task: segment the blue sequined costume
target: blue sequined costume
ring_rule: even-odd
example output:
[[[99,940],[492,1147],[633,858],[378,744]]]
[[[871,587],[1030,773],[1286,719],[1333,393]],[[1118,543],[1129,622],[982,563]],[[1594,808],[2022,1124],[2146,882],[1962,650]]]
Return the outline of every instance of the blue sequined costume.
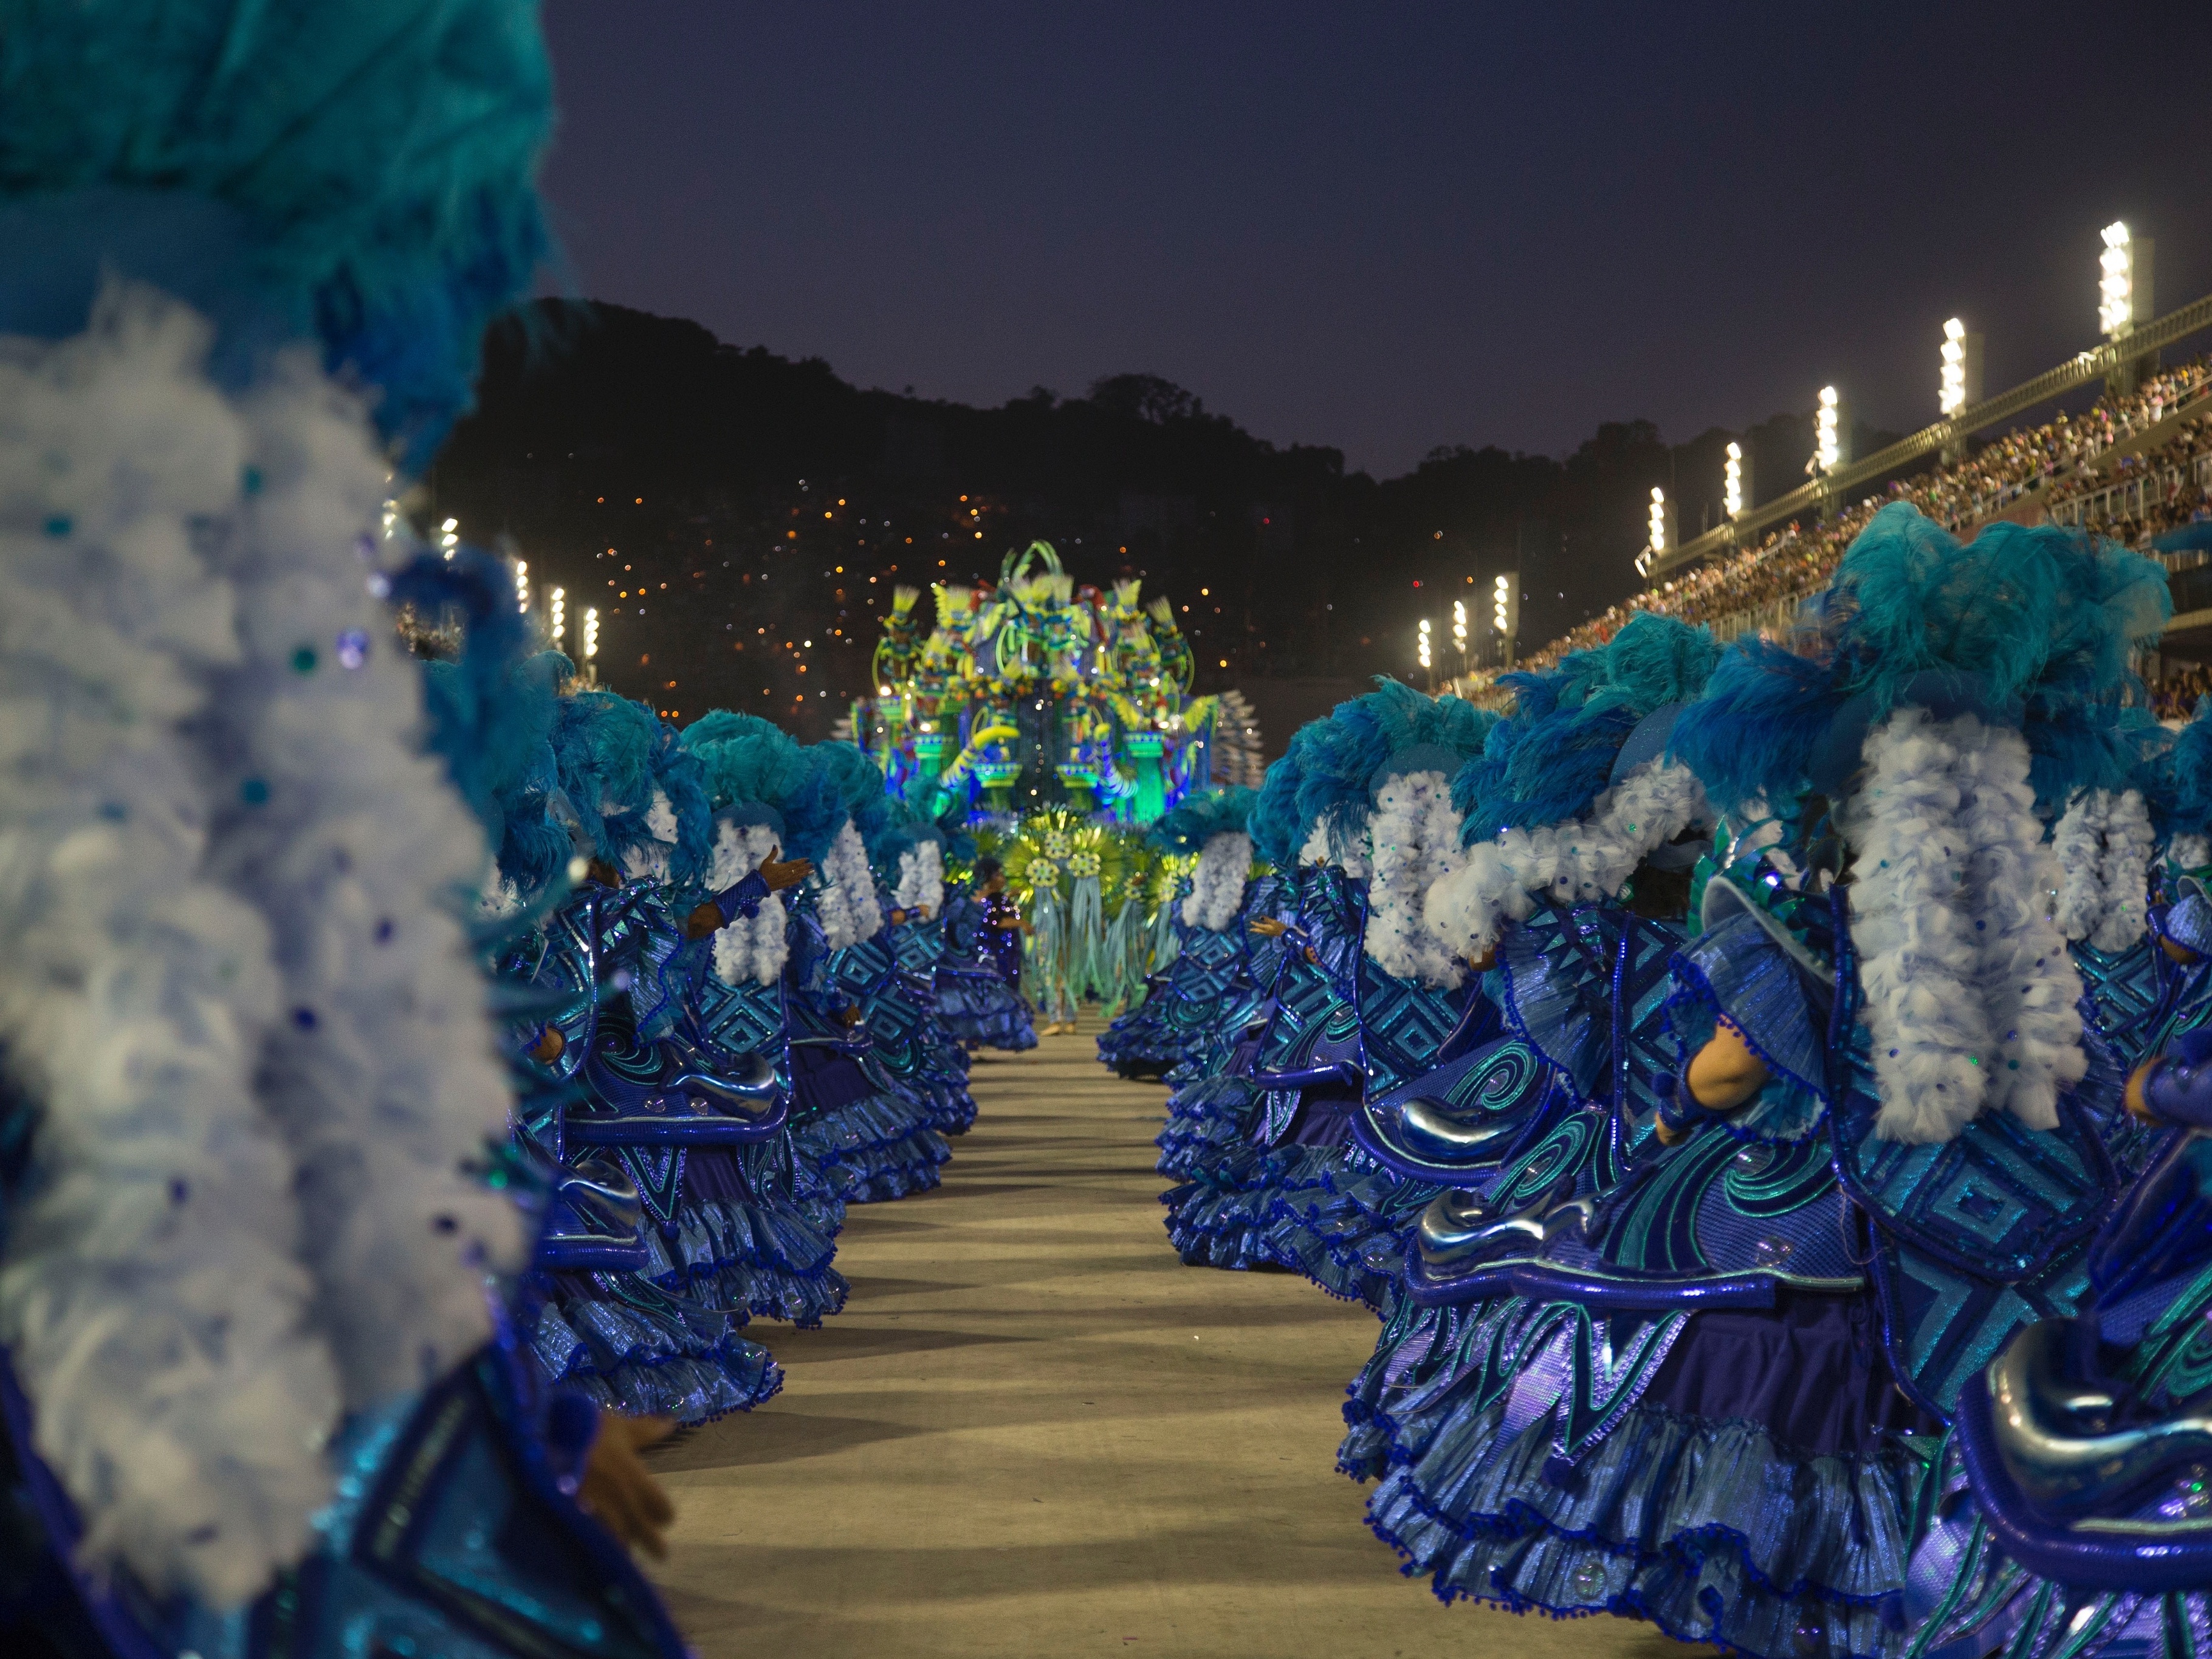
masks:
[[[1018,1051],[1036,1046],[1032,1012],[1019,990],[1021,943],[1019,931],[995,925],[1005,919],[1019,919],[1014,902],[1006,896],[961,893],[948,899],[941,921],[942,951],[934,971],[939,1018],[954,1038],[968,1046]]]
[[[1907,1659],[1978,1659],[1984,1655],[2103,1653],[2179,1659],[2202,1652],[2212,1625],[2212,1143],[2203,1135],[2212,1113],[2204,1082],[2212,1042],[2202,1030],[2182,1039],[2148,1074],[2142,1091],[2160,1138],[2156,1155],[2102,1230],[2086,1265],[2091,1292],[2073,1319],[2051,1318],[2025,1328],[1963,1389],[1955,1426],[1945,1444],[1906,1583],[1903,1606],[1914,1631]]]
[[[861,1009],[872,1054],[902,1090],[924,1103],[930,1128],[943,1135],[963,1134],[974,1123],[976,1106],[969,1086],[969,1061],[965,1050],[945,1028],[937,1009],[933,965],[915,971],[904,935],[928,925],[917,920],[885,923],[874,937],[831,953],[830,974],[836,988]],[[880,908],[887,917],[892,906],[880,899]]]
[[[1208,1050],[1224,1008],[1249,981],[1245,944],[1241,933],[1244,915],[1242,907],[1230,927],[1218,931],[1176,921],[1177,953],[1167,968],[1149,976],[1143,1001],[1117,1018],[1097,1040],[1100,1061],[1125,1078],[1159,1079]]]
[[[789,925],[791,948],[785,975],[790,1014],[794,1128],[799,1155],[815,1163],[828,1184],[848,1203],[884,1201],[936,1187],[951,1153],[944,1136],[931,1126],[932,1110],[923,1097],[902,1087],[876,1056],[868,1028],[858,1019],[862,1005],[832,975],[833,956],[814,908],[804,901],[794,906]]]

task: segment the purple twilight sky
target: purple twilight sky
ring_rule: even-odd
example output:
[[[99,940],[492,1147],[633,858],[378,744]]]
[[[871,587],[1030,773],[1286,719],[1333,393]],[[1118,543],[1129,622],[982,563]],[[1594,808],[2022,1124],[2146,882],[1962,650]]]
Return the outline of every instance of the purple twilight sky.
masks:
[[[1444,442],[1561,453],[1607,418],[1650,417],[1674,440],[1802,407],[1833,380],[1865,420],[1906,429],[1933,419],[1940,325],[1955,313],[1985,333],[1991,392],[2093,343],[2098,229],[2116,217],[2156,238],[2160,311],[2212,289],[2212,155],[2200,95],[2212,66],[2212,5],[1576,4],[772,5],[725,0],[550,0],[546,10],[564,113],[546,182],[580,293],[702,322],[726,341],[825,359],[856,383],[989,404],[1043,385],[1073,396],[1101,374],[1138,369],[1170,377],[1265,438],[1340,445],[1352,465],[1395,473]]]

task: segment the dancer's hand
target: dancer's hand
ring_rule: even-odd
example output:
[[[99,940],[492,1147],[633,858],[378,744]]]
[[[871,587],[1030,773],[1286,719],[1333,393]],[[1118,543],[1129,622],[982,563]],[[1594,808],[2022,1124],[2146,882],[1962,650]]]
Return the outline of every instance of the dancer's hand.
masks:
[[[578,1492],[578,1504],[623,1543],[659,1559],[666,1556],[665,1533],[673,1518],[673,1508],[665,1492],[638,1454],[667,1438],[674,1431],[673,1420],[665,1417],[627,1417],[603,1411]]]
[[[770,891],[781,890],[796,885],[805,880],[813,872],[814,867],[811,860],[804,859],[780,862],[772,857],[759,866],[759,872]]]
[[[1288,931],[1287,925],[1275,917],[1260,917],[1253,920],[1249,925],[1249,933],[1260,937],[1272,939],[1279,938]]]
[[[889,913],[889,920],[891,925],[896,926],[902,925],[908,921],[908,912],[902,908],[895,908]]]

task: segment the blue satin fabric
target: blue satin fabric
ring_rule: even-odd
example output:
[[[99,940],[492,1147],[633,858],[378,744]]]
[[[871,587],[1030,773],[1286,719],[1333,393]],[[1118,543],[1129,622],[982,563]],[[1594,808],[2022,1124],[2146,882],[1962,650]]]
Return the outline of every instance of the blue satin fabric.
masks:
[[[1694,1050],[1697,1015],[1726,1018],[1770,1068],[1783,1073],[1802,1091],[1819,1092],[1826,1089],[1826,1002],[1800,967],[1753,915],[1739,911],[1682,948],[1675,968],[1682,1000],[1675,1018],[1686,1032],[1685,1059]]]

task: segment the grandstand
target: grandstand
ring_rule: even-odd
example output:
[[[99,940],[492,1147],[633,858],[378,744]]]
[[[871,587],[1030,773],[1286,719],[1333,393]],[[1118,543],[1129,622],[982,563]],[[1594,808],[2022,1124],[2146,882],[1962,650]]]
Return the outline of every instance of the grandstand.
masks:
[[[2197,695],[2212,690],[2212,673],[2199,665],[2212,658],[2212,355],[2165,369],[2149,368],[2156,348],[2212,325],[2212,298],[2209,297],[1776,500],[1650,561],[1650,587],[1521,659],[1516,667],[1545,668],[1565,653],[1605,642],[1635,613],[1650,611],[1708,626],[1721,641],[1787,624],[1803,597],[1824,586],[1848,545],[1881,505],[1905,501],[1964,538],[1996,521],[2082,525],[2161,557],[2172,575],[2175,617],[2158,654],[2142,665],[2164,714],[2185,713]],[[2008,432],[1969,455],[1962,453],[1967,434],[2036,408],[2100,377],[2108,388],[2090,410]],[[1502,702],[1495,670],[1467,676],[1457,689],[1477,702]],[[1932,453],[1939,464],[1908,477],[1893,475]],[[1881,487],[1851,502],[1851,494],[1869,483]]]

